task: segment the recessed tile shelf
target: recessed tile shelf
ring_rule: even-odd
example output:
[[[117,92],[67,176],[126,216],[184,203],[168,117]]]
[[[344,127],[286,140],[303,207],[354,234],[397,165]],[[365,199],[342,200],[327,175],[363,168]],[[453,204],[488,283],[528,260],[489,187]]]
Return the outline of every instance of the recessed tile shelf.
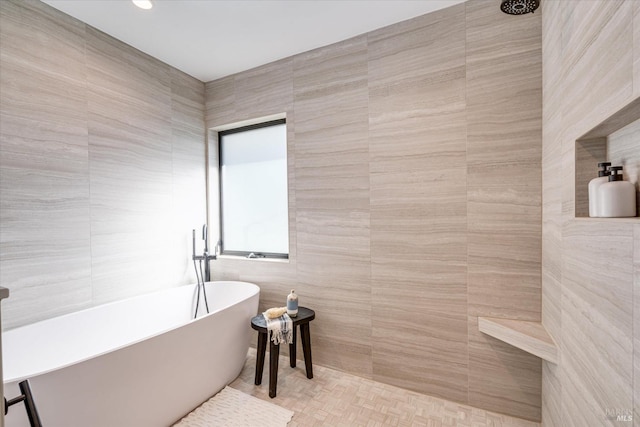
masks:
[[[519,320],[484,317],[478,317],[478,327],[479,331],[484,333],[554,364],[558,364],[558,351],[555,343],[544,327],[540,322],[525,321]]]
[[[597,176],[597,162],[609,161],[616,165],[623,165],[625,169],[625,178],[637,184],[640,168],[640,97],[634,100],[575,141],[576,145],[575,156],[575,218],[589,217],[588,198],[588,184],[590,180]],[[637,197],[638,206],[640,209],[640,193]],[[607,218],[611,220],[619,220],[616,218]]]

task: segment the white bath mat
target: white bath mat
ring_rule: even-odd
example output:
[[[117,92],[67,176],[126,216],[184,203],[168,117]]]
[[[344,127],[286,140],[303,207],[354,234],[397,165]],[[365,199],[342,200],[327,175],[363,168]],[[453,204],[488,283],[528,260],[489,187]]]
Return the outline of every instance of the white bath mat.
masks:
[[[254,397],[229,387],[225,387],[224,389],[197,408],[172,427],[210,427],[214,426],[265,427],[282,427],[287,425],[294,413],[281,407]]]

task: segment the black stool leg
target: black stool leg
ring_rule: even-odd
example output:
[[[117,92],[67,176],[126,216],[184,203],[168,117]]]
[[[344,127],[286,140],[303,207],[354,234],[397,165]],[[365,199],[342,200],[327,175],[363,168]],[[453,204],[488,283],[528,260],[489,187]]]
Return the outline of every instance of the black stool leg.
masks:
[[[20,389],[21,395],[8,401],[4,398],[4,414],[7,415],[9,407],[21,402],[24,402],[25,409],[28,417],[29,423],[31,427],[42,427],[42,424],[34,402],[33,397],[28,380],[24,380],[18,384]]]
[[[30,424],[33,427],[41,427],[42,425],[33,398],[29,384],[28,379],[19,383],[19,387],[21,392],[25,397],[24,403]]]
[[[309,323],[305,323],[300,325],[303,350],[304,355],[307,378],[311,379],[313,378],[312,359],[311,351],[310,334]]]
[[[257,349],[256,360],[255,385],[260,385],[262,381],[263,372],[265,356],[266,348],[266,342],[268,333],[260,333],[259,331],[258,336]]]
[[[296,361],[297,339],[297,331],[296,326],[293,326],[293,329],[292,344],[289,345],[290,363],[290,368],[295,368],[296,366]]]
[[[277,382],[278,367],[279,351],[279,345],[274,344],[272,340],[270,340],[270,366],[269,389],[269,394],[270,398],[274,398],[276,396]]]

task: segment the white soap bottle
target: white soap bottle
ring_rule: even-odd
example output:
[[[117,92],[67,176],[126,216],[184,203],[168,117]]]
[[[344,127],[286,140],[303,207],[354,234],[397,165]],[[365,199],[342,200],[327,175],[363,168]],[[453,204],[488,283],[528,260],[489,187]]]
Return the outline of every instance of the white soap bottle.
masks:
[[[634,185],[628,181],[624,181],[622,174],[617,174],[624,168],[621,166],[610,167],[612,174],[608,177],[609,181],[599,186],[597,199],[598,201],[598,217],[636,217],[636,189]]]
[[[589,217],[598,217],[598,188],[603,184],[609,181],[608,177],[611,175],[609,168],[612,164],[609,162],[602,162],[597,164],[599,169],[598,173],[598,177],[591,180],[588,185],[589,201]]]

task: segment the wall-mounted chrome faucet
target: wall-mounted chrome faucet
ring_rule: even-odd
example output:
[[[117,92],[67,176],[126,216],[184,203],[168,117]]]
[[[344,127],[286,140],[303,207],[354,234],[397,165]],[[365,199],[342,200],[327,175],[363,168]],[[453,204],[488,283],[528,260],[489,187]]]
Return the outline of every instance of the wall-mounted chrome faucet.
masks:
[[[208,235],[207,224],[204,224],[202,228],[202,238],[204,241],[204,250],[202,255],[196,255],[196,250],[195,235],[196,231],[194,228],[192,231],[192,259],[195,261],[204,261],[204,274],[203,281],[206,282],[210,281],[210,266],[209,261],[217,259],[217,244],[213,254],[209,254],[208,243]]]
[[[213,254],[209,254],[208,249],[208,240],[207,225],[205,223],[202,229],[202,238],[204,241],[204,250],[202,255],[196,255],[196,236],[195,238],[196,230],[192,229],[192,258],[197,280],[197,297],[196,306],[194,312],[194,320],[197,316],[199,306],[201,289],[204,295],[204,300],[207,313],[209,313],[209,309],[208,304],[205,284],[210,281],[210,261],[217,259],[216,251],[217,249],[217,244]],[[204,261],[204,275],[202,267]],[[199,264],[195,264],[197,260]]]

